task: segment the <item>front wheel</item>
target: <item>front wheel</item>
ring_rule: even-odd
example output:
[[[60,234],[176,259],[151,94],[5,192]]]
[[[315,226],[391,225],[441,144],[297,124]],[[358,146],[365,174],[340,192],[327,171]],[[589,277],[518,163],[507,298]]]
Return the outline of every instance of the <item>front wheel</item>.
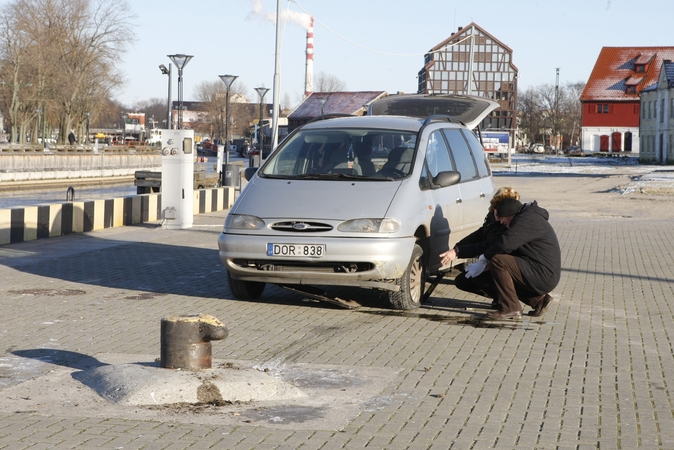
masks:
[[[259,298],[262,294],[265,288],[265,283],[239,280],[236,280],[232,278],[229,272],[227,272],[227,277],[230,290],[234,297],[241,300],[250,300]]]
[[[399,310],[412,310],[420,307],[425,287],[425,267],[423,253],[423,249],[415,243],[410,262],[402,277],[394,281],[401,288],[396,292],[389,292],[389,300],[393,308]]]

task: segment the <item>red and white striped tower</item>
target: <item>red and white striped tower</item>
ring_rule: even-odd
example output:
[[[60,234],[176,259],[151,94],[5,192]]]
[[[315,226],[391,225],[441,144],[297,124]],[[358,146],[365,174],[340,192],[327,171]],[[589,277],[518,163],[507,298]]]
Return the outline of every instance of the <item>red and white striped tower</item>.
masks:
[[[310,95],[313,91],[313,55],[314,57],[313,40],[314,20],[311,16],[309,27],[307,30],[306,41],[306,56],[305,79],[305,98]]]

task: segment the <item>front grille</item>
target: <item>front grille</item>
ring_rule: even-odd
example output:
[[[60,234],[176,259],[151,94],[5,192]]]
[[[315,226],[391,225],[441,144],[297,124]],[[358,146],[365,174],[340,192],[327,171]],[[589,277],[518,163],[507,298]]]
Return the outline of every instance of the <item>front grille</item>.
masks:
[[[259,271],[270,272],[296,271],[318,273],[357,273],[370,271],[374,269],[374,264],[362,262],[357,263],[341,262],[311,262],[289,261],[261,261],[233,260],[232,262],[238,266],[244,268],[255,269]]]
[[[278,222],[271,225],[271,229],[278,231],[289,232],[321,232],[330,231],[334,228],[331,225],[323,223],[315,222],[293,221],[288,221],[286,222]]]

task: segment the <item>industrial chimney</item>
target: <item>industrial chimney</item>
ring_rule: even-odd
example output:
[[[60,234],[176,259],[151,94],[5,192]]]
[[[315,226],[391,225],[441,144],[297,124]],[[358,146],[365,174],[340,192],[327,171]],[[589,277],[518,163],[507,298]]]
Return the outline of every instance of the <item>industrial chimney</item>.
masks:
[[[306,41],[306,56],[305,79],[305,98],[310,95],[313,91],[313,57],[314,53],[313,44],[313,40],[314,20],[311,16],[309,26],[307,30]]]

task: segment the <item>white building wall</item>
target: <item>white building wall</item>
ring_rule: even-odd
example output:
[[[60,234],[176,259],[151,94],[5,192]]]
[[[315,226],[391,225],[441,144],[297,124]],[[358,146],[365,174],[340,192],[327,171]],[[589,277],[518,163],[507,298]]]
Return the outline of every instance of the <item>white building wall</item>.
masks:
[[[600,152],[600,138],[603,134],[609,136],[609,152],[612,151],[612,141],[611,137],[614,132],[618,132],[621,133],[621,149],[624,150],[625,146],[625,135],[628,131],[632,133],[632,154],[639,154],[640,150],[640,132],[638,127],[583,127],[581,130],[581,148],[585,151]]]
[[[640,156],[640,162],[644,163],[667,164],[674,164],[674,87],[669,86],[663,69],[660,76],[657,89],[642,91],[640,102],[641,111],[640,130],[643,150]]]

